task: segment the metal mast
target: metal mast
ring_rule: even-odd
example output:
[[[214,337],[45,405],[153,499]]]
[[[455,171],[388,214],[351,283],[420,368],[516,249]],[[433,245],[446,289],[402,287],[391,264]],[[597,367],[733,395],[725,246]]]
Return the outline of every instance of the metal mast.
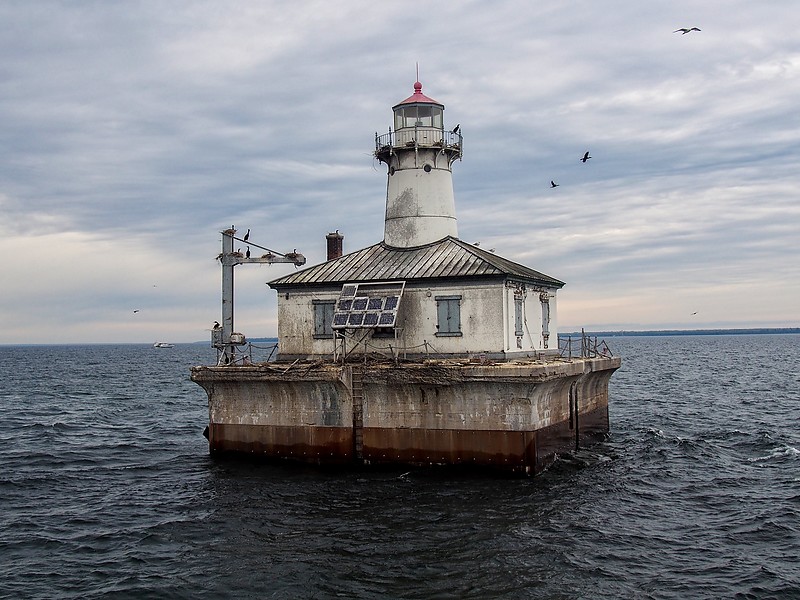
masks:
[[[300,267],[306,263],[305,257],[296,251],[284,254],[276,252],[247,240],[235,237],[237,230],[233,226],[229,229],[222,231],[222,252],[218,257],[222,267],[222,324],[212,330],[212,344],[220,353],[218,364],[223,365],[235,364],[237,346],[245,345],[246,341],[244,334],[235,332],[234,323],[234,267],[240,264],[261,264],[290,263]],[[252,258],[239,251],[234,251],[234,239],[248,245],[249,255],[249,245],[267,252],[261,256]]]

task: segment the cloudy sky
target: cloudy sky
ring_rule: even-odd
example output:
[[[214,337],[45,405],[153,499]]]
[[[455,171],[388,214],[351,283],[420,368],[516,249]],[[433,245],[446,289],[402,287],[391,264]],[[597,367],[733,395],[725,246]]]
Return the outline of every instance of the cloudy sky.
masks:
[[[389,3],[357,0],[204,2],[3,0],[0,4],[0,318],[0,343],[202,341],[220,312],[220,231],[233,224],[259,245],[285,252],[297,248],[313,265],[325,259],[325,234],[338,228],[345,236],[345,253],[382,240],[386,170],[373,159],[374,135],[391,126],[391,106],[412,94],[417,62],[424,93],[445,104],[445,127],[461,124],[466,154],[453,168],[460,237],[566,282],[558,299],[560,329],[635,329],[800,326],[800,14],[794,1],[475,1]],[[276,293],[264,284],[296,267],[247,265],[236,268],[237,329],[252,337],[276,334]],[[672,32],[680,27],[699,27],[688,35]],[[584,164],[578,160],[587,149],[593,158]]]

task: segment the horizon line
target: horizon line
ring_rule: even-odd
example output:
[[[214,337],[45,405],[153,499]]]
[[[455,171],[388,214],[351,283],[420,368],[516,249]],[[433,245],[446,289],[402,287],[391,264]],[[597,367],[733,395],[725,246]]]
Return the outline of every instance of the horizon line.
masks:
[[[582,330],[585,335],[611,335],[623,336],[628,335],[632,336],[657,335],[677,335],[750,334],[800,334],[800,326],[795,327],[739,327],[692,329],[591,329],[582,328],[578,330],[561,332],[558,336],[580,335]],[[81,345],[152,345],[152,342],[40,342],[28,343],[0,342],[0,347],[27,346],[58,346]],[[187,342],[169,342],[178,345],[184,345],[209,344],[209,348],[213,348],[210,344],[210,340],[196,340]],[[247,338],[251,341],[278,340],[278,337],[266,336]]]

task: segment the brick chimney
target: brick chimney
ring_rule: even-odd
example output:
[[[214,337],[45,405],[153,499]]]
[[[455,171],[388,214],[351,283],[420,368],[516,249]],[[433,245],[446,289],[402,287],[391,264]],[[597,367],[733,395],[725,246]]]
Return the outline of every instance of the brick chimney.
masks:
[[[327,234],[326,238],[327,242],[327,259],[328,261],[336,259],[343,255],[343,236],[336,230],[335,232]]]

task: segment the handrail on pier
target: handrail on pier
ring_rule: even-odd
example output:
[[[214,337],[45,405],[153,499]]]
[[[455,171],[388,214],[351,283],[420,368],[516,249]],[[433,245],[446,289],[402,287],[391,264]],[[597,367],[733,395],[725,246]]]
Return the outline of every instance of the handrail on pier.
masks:
[[[600,339],[596,336],[587,335],[582,329],[580,336],[559,336],[558,340],[560,356],[567,359],[580,358],[608,358],[613,357],[613,354],[605,341]]]

